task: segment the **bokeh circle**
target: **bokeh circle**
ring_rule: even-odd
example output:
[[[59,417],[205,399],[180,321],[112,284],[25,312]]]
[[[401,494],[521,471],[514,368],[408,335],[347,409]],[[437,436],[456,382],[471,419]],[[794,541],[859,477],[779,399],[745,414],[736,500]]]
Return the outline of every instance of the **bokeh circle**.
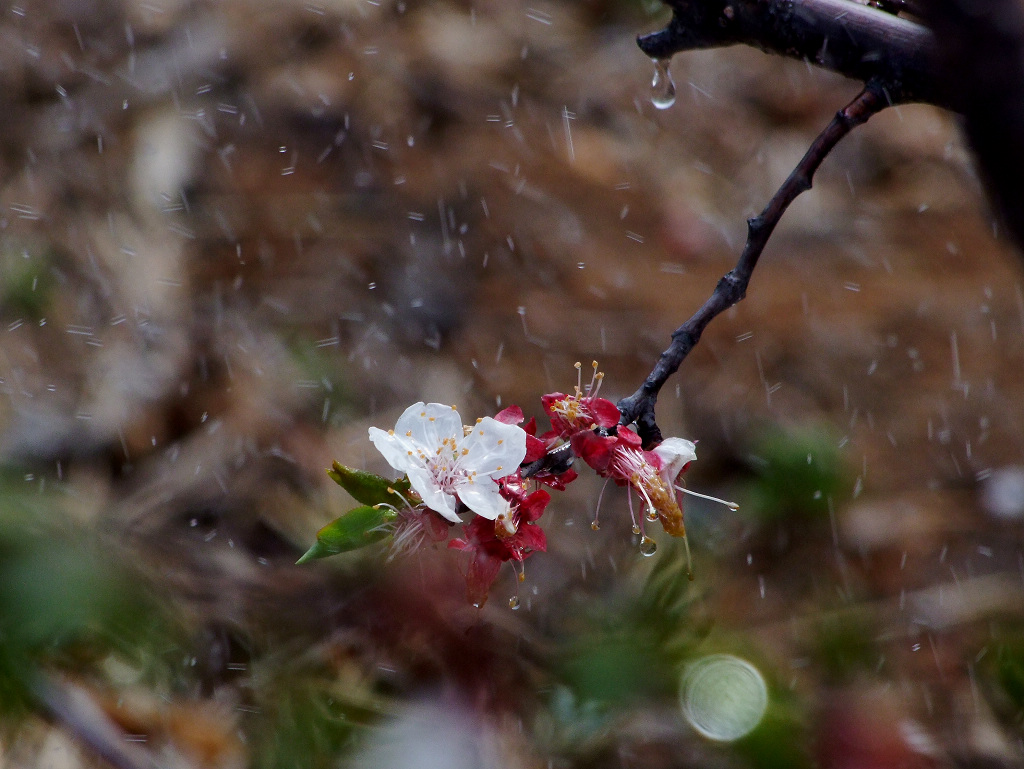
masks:
[[[704,657],[687,666],[681,681],[680,699],[684,717],[701,735],[717,741],[733,741],[745,736],[758,725],[767,707],[768,695],[766,681],[756,667],[741,658],[725,654],[717,654]]]

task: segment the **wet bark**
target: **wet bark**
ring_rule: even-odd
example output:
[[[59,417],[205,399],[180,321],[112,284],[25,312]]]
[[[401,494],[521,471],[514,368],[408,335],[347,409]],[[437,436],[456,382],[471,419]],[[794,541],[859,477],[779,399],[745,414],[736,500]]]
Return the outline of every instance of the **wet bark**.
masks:
[[[744,44],[769,52],[809,62],[863,82],[875,81],[884,89],[890,102],[925,102],[949,107],[950,101],[939,72],[937,47],[934,35],[924,24],[849,0],[665,0],[673,11],[673,17],[666,29],[638,38],[639,47],[652,58],[664,58],[683,51]]]

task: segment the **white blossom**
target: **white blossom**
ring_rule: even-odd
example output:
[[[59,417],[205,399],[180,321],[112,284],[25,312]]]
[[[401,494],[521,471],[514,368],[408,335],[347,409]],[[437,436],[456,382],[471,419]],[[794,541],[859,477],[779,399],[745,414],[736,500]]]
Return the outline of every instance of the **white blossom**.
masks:
[[[677,437],[668,437],[660,445],[653,449],[654,453],[661,459],[662,465],[658,472],[665,484],[673,486],[682,469],[690,462],[696,460],[695,443],[689,440]]]
[[[374,427],[369,428],[369,438],[393,468],[408,475],[412,488],[419,494],[426,506],[453,522],[458,522],[456,498],[477,514],[492,520],[509,507],[500,494],[496,480],[516,471],[526,455],[526,432],[519,427],[485,417],[471,427],[464,428],[456,407],[435,403],[418,402],[407,409],[398,420],[394,430],[385,431]]]

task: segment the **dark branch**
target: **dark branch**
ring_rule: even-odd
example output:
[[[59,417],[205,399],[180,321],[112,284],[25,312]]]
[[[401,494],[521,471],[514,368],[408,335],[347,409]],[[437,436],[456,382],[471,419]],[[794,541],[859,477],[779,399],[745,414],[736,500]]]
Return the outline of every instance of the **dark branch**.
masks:
[[[1019,246],[1024,249],[1024,87],[1024,11],[1016,0],[987,0],[983,4],[961,0],[933,0],[926,8],[928,21],[934,30],[941,54],[940,71],[953,96],[952,107],[963,115],[965,131],[974,151],[981,176],[994,207]]]
[[[667,29],[638,38],[639,47],[652,58],[665,58],[682,51],[747,43],[764,51],[814,63],[864,83],[872,82],[882,87],[891,102],[925,102],[947,107],[951,106],[943,78],[939,76],[937,48],[932,32],[925,26],[885,11],[849,0],[664,0],[673,10],[673,17]]]
[[[719,281],[713,294],[695,314],[672,334],[672,343],[661,355],[654,369],[636,392],[618,402],[622,424],[635,423],[646,447],[660,443],[662,437],[655,418],[655,407],[658,395],[665,382],[677,369],[699,340],[707,324],[714,318],[744,298],[753,271],[768,240],[785,211],[798,195],[811,188],[814,173],[835,145],[855,127],[867,121],[870,117],[888,106],[887,96],[880,84],[869,83],[853,101],[837,114],[825,129],[816,138],[802,159],[771,199],[760,215],[749,220],[747,241],[736,266]]]

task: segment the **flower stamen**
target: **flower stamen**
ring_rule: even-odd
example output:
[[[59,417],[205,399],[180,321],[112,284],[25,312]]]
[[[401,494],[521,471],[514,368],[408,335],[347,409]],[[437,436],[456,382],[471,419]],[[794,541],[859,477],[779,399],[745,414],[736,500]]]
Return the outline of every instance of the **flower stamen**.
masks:
[[[401,499],[405,504],[409,510],[413,510],[413,506],[408,499],[395,489],[389,486],[387,489],[388,493],[393,494]],[[393,506],[392,509],[396,509]],[[397,510],[394,511],[398,512]]]
[[[739,504],[715,497],[692,491],[680,485],[675,485],[675,489],[689,495],[722,504],[723,505],[734,511],[739,511]]]
[[[598,371],[598,361],[594,360],[592,363],[593,373],[592,379],[587,389],[587,395],[592,398],[597,397],[602,383],[605,376],[603,372]]]
[[[594,518],[591,525],[592,530],[596,531],[600,529],[599,518],[600,509],[604,493],[611,478],[606,478],[599,494],[595,508]]]

